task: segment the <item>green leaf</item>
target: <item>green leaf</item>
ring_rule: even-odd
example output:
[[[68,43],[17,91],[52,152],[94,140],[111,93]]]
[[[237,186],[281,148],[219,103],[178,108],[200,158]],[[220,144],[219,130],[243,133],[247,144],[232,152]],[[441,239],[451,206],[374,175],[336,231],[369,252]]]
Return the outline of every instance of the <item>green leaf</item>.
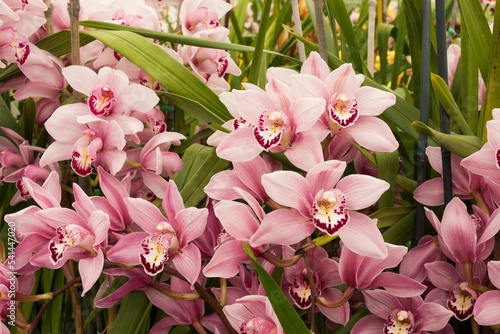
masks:
[[[488,73],[491,54],[491,46],[492,34],[490,30],[489,25],[483,12],[481,5],[478,1],[462,0],[458,0],[461,16],[461,23],[466,27],[469,37],[473,44],[472,52],[476,60],[483,78],[485,82],[488,82],[489,73]]]
[[[478,98],[478,86],[479,82],[478,73],[478,66],[476,60],[473,55],[473,50],[475,47],[475,43],[467,36],[469,35],[465,26],[461,27],[461,50],[460,59],[457,70],[455,73],[455,78],[453,79],[452,88],[454,88],[456,78],[459,76],[460,83],[459,87],[461,102],[461,110],[470,128],[480,137],[478,130],[479,115]]]
[[[378,202],[378,207],[392,207],[394,202],[395,190],[396,183],[399,169],[399,157],[397,149],[396,151],[388,153],[382,152],[377,152],[376,155],[378,174],[378,178],[384,180],[389,183],[390,187],[380,198]]]
[[[362,318],[370,313],[366,307],[361,309],[354,314],[349,317],[349,321],[348,322],[345,326],[341,326],[336,330],[332,333],[335,334],[350,334],[351,330],[358,321]]]
[[[415,208],[412,204],[407,206],[389,207],[383,207],[374,213],[370,214],[370,218],[378,219],[377,224],[377,228],[383,228],[392,226],[414,210]]]
[[[254,84],[258,84],[259,77],[263,51],[267,32],[268,28],[270,12],[272,0],[264,0],[264,3],[261,14],[261,21],[259,25],[259,31],[256,40],[255,51],[253,55],[248,81],[249,82]]]
[[[335,19],[339,25],[341,34],[345,37],[350,55],[352,59],[354,68],[360,73],[368,74],[369,75],[365,64],[362,59],[361,55],[360,48],[357,41],[349,14],[345,6],[344,1],[340,0],[333,0],[331,1],[325,1],[326,5],[333,14]]]
[[[3,99],[0,98],[0,125],[1,127],[5,127],[13,130],[18,133],[19,133],[20,129],[19,126],[10,109]],[[0,135],[3,135],[3,131],[0,130]]]
[[[415,214],[415,210],[405,216],[392,226],[382,233],[385,242],[400,245],[404,245],[409,241],[413,239],[414,232]]]
[[[392,74],[391,83],[391,89],[395,90],[398,86],[398,78],[400,73],[400,69],[401,63],[404,58],[404,52],[406,32],[406,20],[404,3],[400,2],[400,6],[398,10],[398,20],[394,59]]]
[[[199,79],[185,67],[166,52],[158,45],[151,42],[145,38],[134,33],[126,31],[99,31],[81,30],[81,34],[90,36],[99,40],[129,60],[137,66],[152,76],[173,94],[181,95],[186,99],[195,101],[207,109],[207,114],[204,119],[208,122],[219,122],[222,120],[229,120],[231,117],[225,106],[219,99],[217,95],[212,91]]]
[[[108,333],[111,334],[134,334],[145,333],[148,331],[149,319],[152,305],[146,295],[141,291],[133,291],[125,296],[121,301],[120,308],[114,323],[113,324]]]
[[[457,125],[461,133],[465,135],[473,136],[474,134],[468,125],[453,97],[448,87],[447,83],[437,74],[431,73],[431,81],[433,90],[435,95],[449,116],[452,121]]]
[[[474,136],[447,134],[435,130],[421,122],[417,121],[411,124],[417,132],[426,136],[430,137],[434,137],[438,141],[441,146],[447,149],[451,152],[463,158],[464,158],[477,151],[483,146],[482,141],[478,137]]]
[[[24,138],[29,142],[31,142],[33,134],[34,124],[35,126],[36,108],[35,102],[32,98],[28,98],[24,103],[19,123],[20,129],[20,135]]]
[[[280,288],[274,280],[256,260],[251,248],[247,244],[243,244],[243,248],[255,267],[260,280],[265,290],[271,304],[282,326],[285,333],[290,334],[306,334],[310,333],[303,321],[292,306]]]
[[[394,25],[382,23],[377,26],[377,37],[378,49],[380,60],[380,79],[379,83],[386,85],[388,77],[387,76],[387,65],[388,67],[387,55],[389,40],[389,36],[390,38],[393,28],[394,30]]]
[[[210,180],[213,175],[227,168],[229,163],[225,160],[218,158],[215,152],[215,148],[198,144],[193,144],[187,149],[182,157],[183,163],[183,169],[174,175],[173,179],[177,185],[186,207],[197,206],[203,199],[206,195],[203,190]]]

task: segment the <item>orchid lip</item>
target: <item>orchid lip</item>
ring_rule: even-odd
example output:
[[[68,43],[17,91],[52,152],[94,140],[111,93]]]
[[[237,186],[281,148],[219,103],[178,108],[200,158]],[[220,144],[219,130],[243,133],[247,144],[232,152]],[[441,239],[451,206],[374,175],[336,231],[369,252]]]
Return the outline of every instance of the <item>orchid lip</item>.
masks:
[[[312,304],[312,293],[307,274],[307,269],[304,268],[303,270],[297,272],[293,284],[289,287],[288,291],[290,296],[293,300],[296,306],[302,309],[308,309]],[[321,291],[321,286],[318,274],[313,270],[311,270],[315,284],[316,291]]]
[[[342,226],[346,225],[349,220],[349,213],[345,211],[346,201],[345,195],[338,189],[333,189],[328,191],[321,191],[317,194],[314,202],[312,206],[312,221],[317,228],[331,236],[337,233]]]
[[[78,225],[70,224],[59,226],[56,230],[56,237],[52,239],[48,246],[49,248],[51,262],[55,265],[61,260],[66,250],[71,247],[79,247],[90,252],[92,256],[97,255],[93,245],[95,238],[89,231]]]
[[[339,125],[341,128],[345,128],[351,126],[356,122],[359,117],[359,113],[357,100],[354,96],[341,93],[334,95],[331,99],[328,105],[328,112],[330,117],[332,121]]]
[[[471,317],[476,299],[467,289],[467,282],[463,282],[459,284],[455,284],[450,292],[450,297],[447,301],[447,306],[454,314],[456,318],[462,321],[466,320]]]
[[[496,160],[495,158],[495,160],[497,168],[499,168],[500,170],[500,149],[497,149],[495,155]]]
[[[92,90],[91,94],[89,97],[87,102],[90,110],[93,114],[97,116],[107,115],[112,111],[113,106],[116,102],[115,93],[113,88],[107,85],[100,85]]]
[[[383,334],[412,334],[414,330],[414,318],[412,312],[403,310],[394,310],[388,317],[383,330]]]
[[[259,118],[258,125],[254,129],[253,133],[256,140],[259,145],[264,149],[269,149],[276,146],[280,143],[283,133],[286,129],[287,124],[288,120],[286,116],[283,112],[279,111],[264,111]]]
[[[140,255],[140,262],[148,275],[155,276],[163,270],[165,261],[169,260],[169,255],[178,251],[179,249],[179,241],[174,230],[171,225],[165,222],[159,222],[155,231],[142,240],[141,245],[143,251]]]

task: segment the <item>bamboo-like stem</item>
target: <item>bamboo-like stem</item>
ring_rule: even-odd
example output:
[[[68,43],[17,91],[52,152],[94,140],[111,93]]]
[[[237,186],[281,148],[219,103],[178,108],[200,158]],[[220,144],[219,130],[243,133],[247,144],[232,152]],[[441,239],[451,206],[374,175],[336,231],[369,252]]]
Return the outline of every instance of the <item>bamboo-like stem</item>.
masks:
[[[52,35],[53,33],[53,21],[52,16],[53,10],[53,6],[51,2],[51,0],[44,0],[45,5],[46,3],[47,9],[45,12],[45,16],[46,22],[45,24],[47,35]]]
[[[431,52],[430,31],[431,4],[430,0],[422,0],[422,28],[421,63],[420,106],[420,121],[425,124],[428,124],[429,112],[430,86],[430,56]],[[427,147],[427,136],[419,134],[415,165],[417,176],[417,186],[426,181],[427,168],[426,163],[427,161],[425,151]],[[414,238],[413,242],[416,246],[423,235],[425,218],[423,205],[417,202],[416,207],[416,214],[414,228]]]
[[[81,301],[79,292],[76,286],[72,285],[69,288],[70,298],[72,306],[75,325],[75,334],[84,334],[83,327],[84,324],[81,309]],[[68,281],[72,281],[75,278],[73,266],[72,268],[73,262],[71,261],[65,263],[62,268],[63,273]]]
[[[227,279],[225,278],[220,278],[220,286],[221,288],[220,299],[219,303],[221,307],[224,307],[226,303],[227,293]]]
[[[303,33],[301,23],[298,1],[299,0],[291,0],[290,2],[291,4],[293,16],[294,26],[295,31],[300,35],[302,36]],[[304,62],[306,58],[305,49],[304,43],[300,41],[297,41],[297,46],[299,55],[299,59],[303,62]]]
[[[68,12],[70,17],[71,37],[71,49],[72,65],[80,65],[80,49],[79,26],[79,19],[80,5],[79,0],[70,0],[68,4]],[[73,92],[74,103],[80,102],[81,98],[79,93],[75,89]]]
[[[53,292],[53,298],[42,305],[42,306],[31,323],[30,325],[29,332],[27,333],[31,334],[35,332],[38,324],[41,319],[42,316],[45,311],[50,305],[54,299],[63,293],[63,292],[72,287],[76,284],[81,282],[81,277],[75,277],[60,288],[57,290]]]
[[[328,55],[326,39],[326,34],[324,24],[324,18],[322,6],[322,0],[314,0],[314,6],[316,26],[316,34],[318,41],[319,53],[322,59],[326,62],[328,62]]]
[[[368,31],[367,62],[367,67],[369,72],[373,76],[374,72],[374,68],[375,50],[374,46],[375,42],[375,28],[377,0],[369,0],[369,6],[368,27]]]

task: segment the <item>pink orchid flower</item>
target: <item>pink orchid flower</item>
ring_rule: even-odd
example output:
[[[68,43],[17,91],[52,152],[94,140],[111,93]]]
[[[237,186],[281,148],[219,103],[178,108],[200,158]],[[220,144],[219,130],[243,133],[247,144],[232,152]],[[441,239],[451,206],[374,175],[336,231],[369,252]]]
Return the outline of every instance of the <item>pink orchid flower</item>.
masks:
[[[339,264],[334,260],[329,258],[327,252],[322,248],[316,248],[307,252],[309,259],[310,267],[317,295],[330,300],[339,299],[343,292],[333,287],[343,284],[339,274]],[[302,257],[295,265],[284,269],[285,275],[285,279],[283,283],[283,289],[296,307],[302,309],[309,309],[312,304],[312,293],[304,260]],[[349,306],[347,302],[341,306],[334,308],[328,308],[316,302],[316,306],[322,314],[335,323],[345,325],[349,319]],[[293,256],[293,253],[287,256],[289,257]]]
[[[324,160],[320,140],[312,133],[311,129],[323,112],[325,102],[322,98],[306,97],[296,98],[297,94],[279,80],[271,80],[267,83],[265,91],[258,89],[249,89],[242,91],[235,90],[220,95],[220,99],[229,109],[236,108],[237,110],[230,112],[234,115],[240,115],[243,120],[237,118],[233,123],[233,131],[224,137],[218,146],[216,151],[219,157],[234,162],[241,162],[253,159],[263,151],[279,152],[284,151],[285,156],[296,166],[304,170],[308,170]]]
[[[457,264],[456,267],[444,261],[435,261],[435,262],[424,264],[430,281],[436,288],[430,291],[426,297],[426,300],[437,302],[452,311],[458,320],[463,321],[471,317],[473,313],[475,303],[480,294],[468,286],[461,264]],[[473,266],[474,273],[474,277],[477,283],[481,284],[486,272],[484,262],[478,262]]]
[[[284,331],[267,297],[258,295],[248,295],[237,300],[236,303],[230,305],[226,305],[223,310],[233,328],[240,333],[261,333],[284,334]]]
[[[441,222],[433,211],[426,209],[426,214],[438,234],[439,244],[444,254],[457,263],[464,263],[468,262],[473,263],[485,260],[490,254],[493,249],[494,243],[494,237],[500,228],[500,209],[495,210],[490,218],[477,207],[474,207],[474,216],[469,215],[465,204],[458,198],[453,198],[445,208]]]
[[[403,257],[407,252],[407,247],[392,245],[386,243],[387,253],[387,257],[383,259],[377,259],[359,255],[353,252],[347,247],[342,248],[339,260],[339,271],[340,277],[343,282],[356,289],[365,292],[370,289],[378,287],[382,287],[388,292],[397,297],[413,297],[418,296],[426,290],[426,286],[406,276],[392,272],[384,271],[386,269],[395,268],[401,261]]]
[[[125,199],[131,219],[143,230],[124,235],[106,254],[110,261],[119,262],[131,265],[137,265],[141,264],[147,274],[154,276],[162,272],[166,261],[170,259],[176,269],[192,284],[196,281],[201,269],[201,257],[199,249],[191,242],[202,234],[205,228],[208,213],[207,209],[185,208],[177,187],[173,181],[169,181],[166,193],[162,202],[162,207],[167,217],[163,216],[159,209],[148,201],[138,198],[129,198]]]
[[[250,261],[243,249],[243,244],[248,243],[254,233],[258,230],[260,223],[264,218],[265,212],[254,198],[246,192],[239,190],[241,196],[249,205],[234,201],[223,200],[217,203],[214,207],[214,211],[223,228],[217,239],[218,243],[217,247],[213,256],[209,263],[203,268],[203,274],[207,277],[220,277],[229,278],[238,274],[238,264]],[[267,249],[267,245],[262,245],[253,250],[256,252],[262,252]]]
[[[174,132],[163,132],[154,136],[141,148],[135,148],[127,151],[127,158],[132,162],[137,163],[138,167],[129,164],[125,165],[120,175],[131,172],[135,169],[137,174],[134,176],[140,178],[146,187],[151,190],[156,197],[161,198],[165,195],[167,184],[166,177],[172,177],[174,173],[181,170],[183,164],[181,159],[177,153],[167,151],[173,145],[179,145],[181,140],[186,138],[182,134]]]
[[[184,0],[180,8],[179,15],[183,35],[190,36],[200,31],[213,29],[220,26],[219,19],[223,17],[226,13],[232,9],[232,5],[224,1],[218,0]]]
[[[57,109],[54,113],[48,120],[45,125],[48,132],[55,141],[47,148],[40,160],[41,166],[60,161],[71,159],[71,167],[76,174],[83,177],[91,174],[93,170],[92,165],[100,165],[109,170],[111,174],[115,174],[121,169],[125,162],[126,158],[126,153],[122,150],[126,143],[124,134],[121,127],[113,119],[109,122],[98,121],[87,124],[81,124],[76,121],[78,117],[73,108],[76,105],[65,105]]]
[[[338,235],[347,247],[358,254],[381,259],[387,257],[387,250],[380,232],[376,226],[376,222],[365,215],[354,211],[366,208],[375,203],[379,198],[389,187],[388,183],[370,176],[362,175],[350,175],[341,179],[346,167],[346,162],[332,160],[318,164],[309,171],[305,177],[291,171],[279,171],[263,175],[262,183],[266,192],[273,201],[287,208],[275,210],[266,215],[259,228],[250,240],[250,246],[257,247],[266,243],[275,243],[283,245],[289,245],[294,244],[311,235],[316,228],[320,231],[332,236]]]
[[[292,89],[298,97],[306,96],[311,97],[322,97],[326,102],[324,112],[320,120],[322,127],[330,130],[333,135],[353,141],[367,149],[379,152],[391,152],[398,148],[398,144],[388,125],[377,117],[385,110],[395,104],[396,99],[394,94],[367,86],[360,87],[364,79],[364,75],[356,75],[351,64],[345,64],[330,73],[327,65],[316,52],[312,52],[304,63],[301,75],[291,75],[287,80]]]
[[[500,108],[493,109],[493,120],[488,121],[486,125],[488,142],[478,151],[463,159],[461,165],[473,173],[484,177],[488,180],[494,183],[497,187],[500,186],[500,173],[498,172],[500,167]]]
[[[445,327],[453,313],[437,303],[423,301],[421,297],[403,298],[398,298],[383,290],[373,290],[365,292],[365,301],[367,307],[373,315],[369,315],[364,317],[355,324],[351,331],[352,334],[375,333],[382,333],[393,334],[400,333],[423,334],[429,331],[439,331]]]
[[[161,292],[151,287],[144,290],[146,294],[153,304],[169,315],[156,323],[151,329],[149,333],[154,334],[160,334],[169,332],[172,327],[176,325],[192,325],[196,328],[202,326],[207,328],[213,332],[215,328],[223,326],[222,322],[216,313],[204,317],[205,309],[204,301],[202,299],[192,300],[186,300],[176,299],[166,296]],[[160,284],[167,289],[179,293],[192,293],[189,283],[183,281],[176,277],[171,277],[170,284]]]
[[[233,170],[226,170],[213,175],[210,181],[204,189],[204,192],[211,198],[218,200],[234,200],[240,198],[240,193],[235,190],[237,188],[244,190],[253,196],[259,203],[263,203],[267,196],[261,182],[262,175],[281,169],[281,164],[274,159],[272,159],[265,155],[262,157],[258,156],[251,160],[244,162],[233,162]]]
[[[474,174],[461,166],[461,158],[451,153],[451,165],[453,176],[452,180],[453,194],[464,200],[472,198],[475,191],[488,195],[488,184],[483,176]],[[438,177],[423,182],[414,192],[414,198],[421,203],[425,205],[432,206],[442,205],[444,202],[443,177]],[[427,147],[426,152],[429,162],[433,169],[442,174],[441,148],[437,147]],[[482,196],[487,198],[490,207],[494,207],[489,196]]]
[[[437,236],[424,235],[419,241],[418,245],[409,250],[403,258],[400,264],[399,273],[405,276],[412,278],[418,282],[422,282],[426,279],[427,273],[424,266],[428,263],[440,260],[443,261],[446,259],[439,246]]]
[[[483,326],[492,326],[500,324],[500,315],[498,311],[498,306],[500,302],[500,290],[492,290],[484,293],[479,296],[476,301],[473,312],[474,318],[477,323]],[[492,284],[498,289],[500,289],[500,261],[489,261],[487,266],[488,268],[488,275]]]
[[[82,278],[82,285],[83,287],[82,296],[90,289],[100,276],[104,265],[104,258],[103,249],[107,248],[108,240],[108,231],[110,223],[108,215],[99,210],[94,210],[82,216],[72,210],[65,208],[48,208],[35,213],[35,216],[44,224],[53,229],[53,237],[45,248],[41,248],[38,252],[33,255],[30,261],[32,265],[53,269],[59,268],[66,263],[67,260],[72,259],[79,262],[79,271]],[[85,194],[78,185],[74,184],[73,191]]]
[[[142,122],[136,118],[130,116],[132,111],[136,111],[145,113],[152,109],[158,102],[159,100],[155,92],[148,88],[139,84],[131,83],[125,73],[106,67],[101,68],[97,74],[87,67],[74,65],[64,68],[62,71],[65,78],[73,89],[84,94],[88,97],[86,104],[78,103],[72,105],[75,114],[78,115],[78,122],[83,124],[92,122],[106,120],[108,121],[115,120],[122,129],[125,135],[132,135],[143,130],[144,126]]]

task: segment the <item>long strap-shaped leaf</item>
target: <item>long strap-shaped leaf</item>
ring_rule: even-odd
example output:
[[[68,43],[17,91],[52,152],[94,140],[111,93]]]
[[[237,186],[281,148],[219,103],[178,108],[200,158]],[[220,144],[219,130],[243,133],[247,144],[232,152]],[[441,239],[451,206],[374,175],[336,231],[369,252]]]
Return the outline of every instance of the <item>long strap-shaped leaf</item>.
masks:
[[[129,60],[144,71],[151,75],[167,89],[171,92],[185,97],[191,100],[198,102],[208,110],[208,114],[199,121],[206,123],[212,122],[217,123],[223,123],[231,118],[225,106],[219,99],[217,95],[213,92],[199,79],[179,62],[172,57],[159,46],[151,42],[145,38],[134,33],[126,31],[91,31],[85,30],[80,33],[86,35],[96,38]]]
[[[274,280],[256,260],[252,251],[247,244],[243,244],[243,248],[255,267],[261,283],[263,285],[270,302],[286,334],[306,334],[310,333],[304,323]]]

